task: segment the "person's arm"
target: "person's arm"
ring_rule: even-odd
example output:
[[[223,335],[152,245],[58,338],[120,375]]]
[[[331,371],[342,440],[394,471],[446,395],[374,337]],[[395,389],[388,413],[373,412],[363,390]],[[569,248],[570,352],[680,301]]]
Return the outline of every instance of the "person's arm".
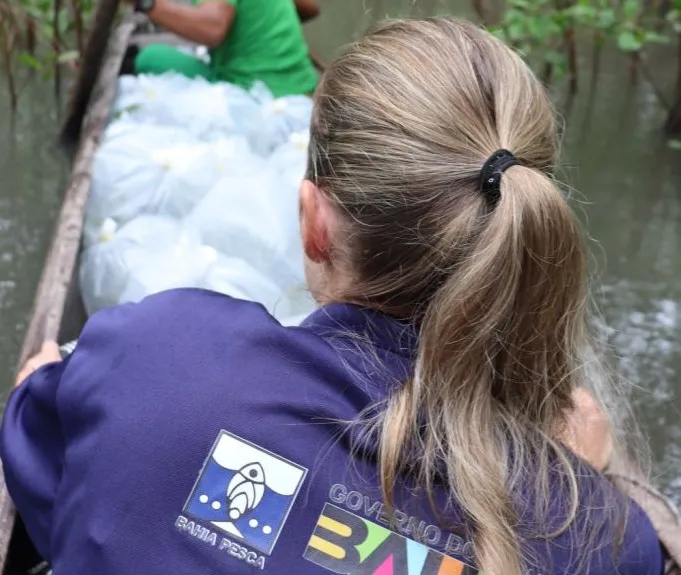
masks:
[[[165,29],[187,40],[213,48],[219,46],[227,35],[235,16],[235,6],[230,2],[223,0],[207,0],[196,6],[190,6],[169,0],[156,0],[154,7],[147,15],[155,23]]]
[[[29,360],[17,379],[17,387],[10,397],[4,413],[0,435],[0,453],[7,488],[33,542],[42,557],[49,560],[54,500],[61,481],[65,449],[65,442],[57,407],[58,387],[70,358],[62,361],[56,344],[51,343],[44,345],[40,354]]]
[[[299,17],[301,22],[305,22],[318,16],[320,12],[319,7],[316,0],[294,0]]]

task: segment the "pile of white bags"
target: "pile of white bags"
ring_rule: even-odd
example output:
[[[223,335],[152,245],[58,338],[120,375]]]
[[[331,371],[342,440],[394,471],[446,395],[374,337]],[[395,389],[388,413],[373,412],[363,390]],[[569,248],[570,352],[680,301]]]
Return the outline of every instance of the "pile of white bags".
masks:
[[[222,172],[218,154],[210,144],[199,141],[177,128],[135,124],[131,122],[116,122],[110,126],[95,157],[91,195],[86,216],[85,241],[88,246],[106,218],[112,218],[119,226],[142,214],[158,214],[181,218],[193,208],[219,179]]]
[[[302,252],[299,235],[297,193],[306,168],[311,101],[301,96],[275,99],[262,83],[249,92],[227,83],[212,84],[171,74],[162,76],[121,77],[111,120],[95,159],[91,192],[86,212],[83,255],[80,272],[81,291],[88,314],[125,301],[137,301],[155,292],[178,287],[198,287],[261,303],[283,323],[296,324],[315,306],[305,287]]]

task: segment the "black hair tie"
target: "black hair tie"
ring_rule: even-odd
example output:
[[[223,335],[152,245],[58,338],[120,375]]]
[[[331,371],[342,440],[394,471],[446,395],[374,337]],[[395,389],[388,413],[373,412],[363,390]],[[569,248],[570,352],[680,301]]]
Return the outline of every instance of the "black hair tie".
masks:
[[[480,188],[482,192],[493,206],[499,201],[501,195],[500,188],[501,177],[504,171],[510,167],[516,165],[520,165],[518,159],[509,151],[505,149],[500,149],[492,154],[483,165],[480,175]]]

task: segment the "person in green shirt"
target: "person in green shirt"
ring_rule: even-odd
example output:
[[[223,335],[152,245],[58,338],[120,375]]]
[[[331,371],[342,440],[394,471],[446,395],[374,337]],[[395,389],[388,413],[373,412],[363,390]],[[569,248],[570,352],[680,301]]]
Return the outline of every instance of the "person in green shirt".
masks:
[[[319,11],[315,0],[194,0],[194,5],[181,4],[172,0],[128,0],[159,26],[191,42],[207,46],[211,56],[209,64],[167,45],[153,44],[141,50],[135,59],[135,73],[158,74],[173,71],[191,77],[202,77],[212,81],[227,81],[249,89],[258,80],[263,81],[276,97],[313,93],[318,80],[318,75],[312,63],[302,31],[301,22],[316,16]]]

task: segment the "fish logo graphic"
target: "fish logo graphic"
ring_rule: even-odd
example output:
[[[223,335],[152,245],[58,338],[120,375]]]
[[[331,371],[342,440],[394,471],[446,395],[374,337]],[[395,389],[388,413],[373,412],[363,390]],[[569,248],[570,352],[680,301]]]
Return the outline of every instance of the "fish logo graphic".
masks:
[[[265,479],[263,467],[258,463],[252,463],[241,468],[237,474],[231,480],[227,489],[228,516],[234,522],[257,507],[263,497],[265,489]]]
[[[306,476],[307,469],[278,455],[224,430],[219,435],[207,457],[192,491],[182,511],[207,527],[219,529],[231,539],[252,547],[269,555],[274,547]]]

